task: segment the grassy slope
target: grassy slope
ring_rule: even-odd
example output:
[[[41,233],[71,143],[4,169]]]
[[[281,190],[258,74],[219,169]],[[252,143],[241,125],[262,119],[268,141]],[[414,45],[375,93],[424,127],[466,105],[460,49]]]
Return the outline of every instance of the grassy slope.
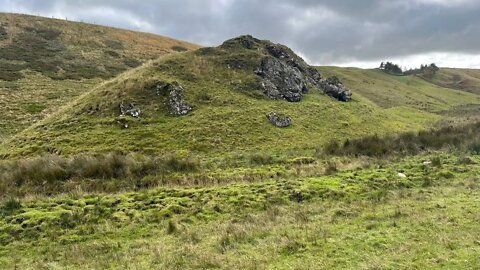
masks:
[[[326,67],[320,69],[325,74],[338,76],[356,93],[358,93],[382,107],[387,108],[402,106],[406,106],[430,112],[439,112],[451,109],[452,106],[457,106],[471,103],[476,104],[480,104],[480,97],[468,94],[466,94],[462,91],[435,85],[428,82],[416,76],[393,76],[385,73],[379,70],[365,70],[353,68],[345,68]],[[467,70],[459,70],[457,71],[466,74]],[[447,72],[448,71],[442,71],[438,73]]]
[[[155,189],[147,191],[107,195],[73,195],[48,199],[33,199],[3,205],[0,209],[0,263],[7,268],[36,269],[85,269],[126,268],[159,269],[229,269],[233,268],[250,269],[373,269],[410,269],[414,268],[473,269],[479,267],[480,237],[479,224],[480,157],[473,155],[468,163],[451,155],[421,156],[397,161],[387,161],[367,169],[341,172],[336,175],[192,189]],[[441,165],[433,166],[421,163],[434,157],[439,158]],[[403,179],[395,175],[402,170],[408,177]]]
[[[74,99],[91,88],[101,80],[110,78],[123,71],[139,65],[147,60],[154,59],[161,55],[198,48],[196,45],[156,35],[136,32],[100,26],[32,16],[0,13],[0,32],[4,33],[0,38],[0,63],[2,67],[0,73],[0,142],[56,110],[58,106],[62,105]]]
[[[319,68],[326,75],[337,74],[354,93],[354,101],[346,103],[337,102],[313,90],[299,103],[268,100],[251,85],[257,78],[250,70],[226,69],[226,61],[242,59],[252,66],[261,58],[256,52],[218,51],[208,53],[190,52],[163,57],[142,67],[129,72],[100,86],[62,111],[5,143],[1,152],[14,156],[36,154],[52,150],[67,154],[88,151],[93,152],[118,150],[148,153],[175,152],[183,154],[194,153],[200,155],[207,152],[209,156],[226,153],[258,150],[276,153],[309,149],[313,149],[331,140],[423,129],[440,119],[436,113],[464,104],[480,104],[480,96],[460,91],[438,87],[415,77],[395,77],[373,70],[330,68]],[[184,117],[173,117],[166,115],[162,99],[143,89],[156,80],[179,81],[186,90],[187,101],[195,107],[194,112]],[[118,125],[118,104],[123,101],[136,101],[145,114],[139,119],[128,118],[130,129],[121,129]],[[274,128],[264,116],[272,111],[288,114],[293,117],[293,125],[285,129]]]
[[[473,93],[480,94],[480,70],[470,69],[459,69],[443,68],[432,77],[429,81],[437,85],[461,90]]]

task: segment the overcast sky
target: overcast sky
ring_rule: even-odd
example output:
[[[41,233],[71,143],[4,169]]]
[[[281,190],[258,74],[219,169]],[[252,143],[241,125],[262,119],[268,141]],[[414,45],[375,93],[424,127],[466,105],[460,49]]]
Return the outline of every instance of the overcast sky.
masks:
[[[439,66],[480,68],[480,0],[220,0],[39,0],[0,0],[0,11],[25,13],[50,17],[63,18],[156,33],[204,45],[217,45],[226,39],[248,33],[262,39],[267,39],[290,46],[311,64],[368,67],[377,67],[380,61],[391,60],[408,67],[418,66],[422,63],[436,62]]]

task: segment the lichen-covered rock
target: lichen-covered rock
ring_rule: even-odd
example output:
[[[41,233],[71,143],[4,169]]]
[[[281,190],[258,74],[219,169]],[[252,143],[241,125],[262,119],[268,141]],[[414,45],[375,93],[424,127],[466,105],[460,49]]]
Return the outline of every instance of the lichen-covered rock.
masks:
[[[269,121],[275,126],[281,128],[287,127],[291,125],[292,121],[292,120],[290,117],[286,116],[281,116],[274,112],[272,112],[266,115],[266,116]]]
[[[157,81],[150,87],[145,88],[148,91],[154,91],[157,96],[166,97],[165,105],[167,113],[171,115],[175,115],[179,116],[186,115],[194,109],[185,101],[184,94],[184,90],[182,86],[177,82],[168,83],[163,81]]]
[[[321,89],[321,84],[322,78],[321,80],[321,75],[318,71],[318,70],[313,67],[307,67],[309,68],[305,71],[308,73],[308,78],[310,83],[316,87],[316,88]]]
[[[267,57],[262,62],[261,67],[255,70],[255,73],[263,78],[261,84],[266,95],[272,99],[285,99],[291,102],[296,102],[300,101],[303,94],[308,92],[305,78],[303,74],[296,68],[288,65],[284,62],[272,57]]]
[[[325,94],[334,98],[340,101],[346,102],[351,100],[352,92],[344,87],[344,86],[336,76],[334,76],[321,81],[320,84]]]
[[[168,113],[172,115],[177,115],[179,116],[188,114],[189,112],[193,110],[193,108],[185,101],[184,96],[184,90],[182,86],[176,82],[168,84],[165,87],[168,94],[166,105]]]
[[[330,78],[326,80],[322,80],[321,74],[313,67],[309,65],[299,56],[286,46],[279,44],[275,44],[266,40],[259,40],[249,35],[245,35],[225,41],[220,47],[221,49],[238,51],[243,49],[256,51],[263,55],[259,66],[255,68],[259,62],[253,64],[255,74],[261,77],[260,85],[265,95],[272,99],[284,99],[291,102],[296,102],[301,101],[302,96],[308,92],[308,87],[311,86],[336,99],[342,101],[350,101],[352,92],[345,88],[337,78]],[[226,66],[230,69],[247,69],[251,68],[249,61],[241,61],[238,59],[233,58],[226,61]]]
[[[129,102],[125,104],[124,102],[123,102],[119,104],[119,108],[120,114],[137,118],[140,117],[141,113],[141,111],[136,105],[134,102]]]

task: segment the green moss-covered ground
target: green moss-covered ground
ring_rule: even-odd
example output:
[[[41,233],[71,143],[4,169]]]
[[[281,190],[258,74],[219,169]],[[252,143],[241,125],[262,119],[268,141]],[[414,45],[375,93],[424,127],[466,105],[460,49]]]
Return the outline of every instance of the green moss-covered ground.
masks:
[[[263,268],[280,269],[303,268],[328,269],[368,269],[377,268],[398,269],[421,268],[474,269],[479,266],[478,254],[480,250],[479,212],[480,158],[438,153],[376,163],[365,169],[340,171],[334,175],[199,188],[163,188],[129,193],[86,195],[79,193],[53,198],[10,199],[2,203],[0,225],[0,262],[7,268],[36,269],[87,268],[199,269]],[[407,177],[399,177],[398,172],[403,172]]]

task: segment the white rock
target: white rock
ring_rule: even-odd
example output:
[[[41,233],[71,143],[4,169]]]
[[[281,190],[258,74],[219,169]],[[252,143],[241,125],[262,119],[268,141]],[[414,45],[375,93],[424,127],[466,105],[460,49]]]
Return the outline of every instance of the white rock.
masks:
[[[403,173],[398,173],[398,177],[402,178],[406,178],[406,175]]]

